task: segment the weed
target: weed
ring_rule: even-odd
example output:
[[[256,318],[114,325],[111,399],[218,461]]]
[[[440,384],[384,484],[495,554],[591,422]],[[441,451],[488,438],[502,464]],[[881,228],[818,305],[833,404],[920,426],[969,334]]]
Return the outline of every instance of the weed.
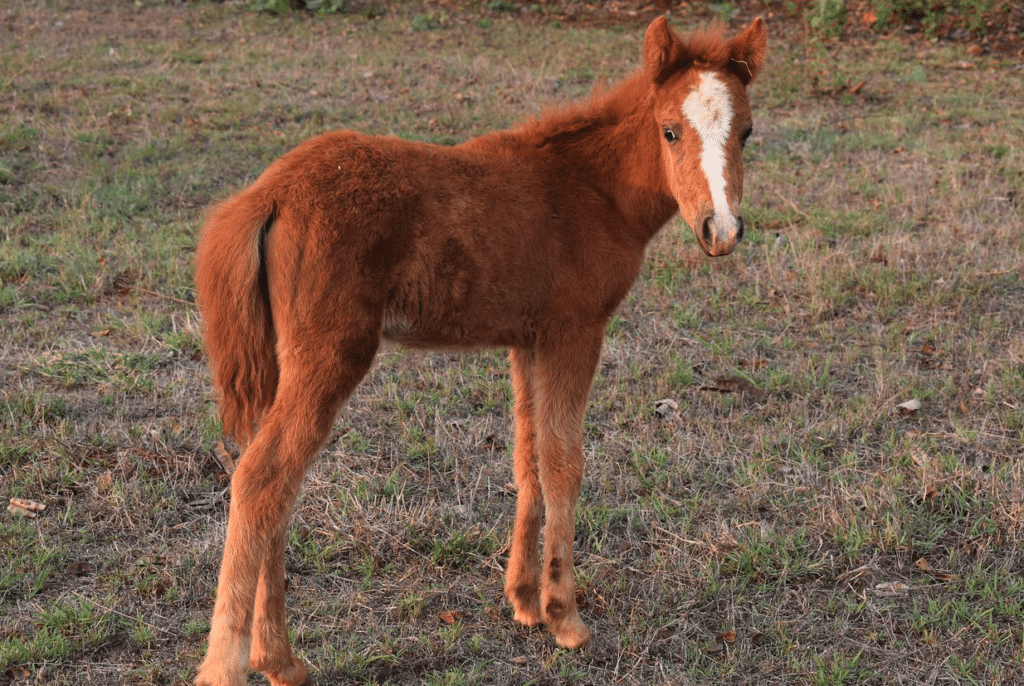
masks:
[[[968,30],[977,36],[982,34],[987,14],[997,10],[1002,3],[998,0],[879,0],[873,3],[876,20],[873,25],[877,30],[887,29],[895,25],[904,25],[919,21],[928,36],[933,36],[946,19],[951,15],[961,15],[966,18]]]
[[[97,646],[108,640],[116,629],[116,617],[111,613],[101,613],[93,603],[84,600],[70,603],[56,603],[42,610],[38,619],[38,625],[28,638],[18,634],[9,637],[0,647],[0,669],[6,670],[12,666],[27,663],[73,659],[84,651]]]
[[[512,0],[489,0],[483,5],[489,10],[499,12],[516,12],[519,8],[517,3]]]
[[[449,21],[448,15],[444,11],[431,12],[433,13],[419,14],[414,16],[411,22],[411,28],[415,31],[434,31],[443,28]]]
[[[844,0],[816,0],[805,9],[805,20],[818,37],[823,40],[841,36],[847,12]]]

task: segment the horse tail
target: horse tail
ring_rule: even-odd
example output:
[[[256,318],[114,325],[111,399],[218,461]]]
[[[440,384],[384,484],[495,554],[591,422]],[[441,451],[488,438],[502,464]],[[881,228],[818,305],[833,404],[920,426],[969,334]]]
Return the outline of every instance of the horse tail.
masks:
[[[243,448],[252,440],[256,425],[274,401],[279,375],[279,368],[275,350],[276,336],[270,305],[264,256],[264,239],[275,219],[276,207],[273,199],[260,190],[259,183],[212,208],[205,225],[196,252],[196,300],[203,320],[203,339],[212,375],[224,434],[234,438]]]

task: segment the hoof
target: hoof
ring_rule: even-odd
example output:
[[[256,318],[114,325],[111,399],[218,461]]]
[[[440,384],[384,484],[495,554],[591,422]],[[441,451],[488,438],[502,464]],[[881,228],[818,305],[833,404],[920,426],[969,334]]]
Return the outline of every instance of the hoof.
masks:
[[[247,679],[245,674],[231,673],[214,673],[213,669],[206,668],[205,665],[200,670],[195,681],[195,686],[246,686]]]
[[[295,655],[290,655],[287,664],[282,667],[279,662],[275,664],[269,661],[250,660],[250,669],[261,672],[266,676],[272,686],[303,686],[310,683],[306,666]]]
[[[550,626],[549,628],[555,639],[557,645],[563,648],[571,650],[578,650],[587,646],[590,642],[592,636],[591,632],[577,615],[564,619]]]
[[[529,627],[535,627],[542,622],[538,590],[535,586],[523,584],[518,588],[506,588],[506,595],[513,609],[513,618],[516,622]]]
[[[293,664],[285,669],[274,672],[263,672],[273,686],[305,686],[311,683],[309,679],[307,668],[298,660],[293,658]]]
[[[539,608],[514,608],[513,619],[518,623],[528,627],[536,627],[540,622],[540,617]]]

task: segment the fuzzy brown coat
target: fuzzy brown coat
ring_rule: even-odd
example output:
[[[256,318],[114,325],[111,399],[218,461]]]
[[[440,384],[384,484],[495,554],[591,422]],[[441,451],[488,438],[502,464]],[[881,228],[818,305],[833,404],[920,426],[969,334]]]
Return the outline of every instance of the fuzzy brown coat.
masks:
[[[224,430],[246,448],[233,479],[228,529],[207,655],[196,682],[205,686],[241,686],[247,668],[263,671],[274,685],[295,686],[306,681],[307,668],[291,653],[285,619],[283,555],[286,527],[304,475],[327,436],[338,411],[371,366],[383,338],[418,348],[509,347],[515,402],[514,470],[519,494],[505,589],[517,620],[530,626],[545,622],[559,645],[577,649],[591,638],[576,609],[572,543],[574,515],[583,473],[583,415],[606,324],[638,275],[646,244],[678,209],[694,228],[699,244],[712,256],[731,252],[743,229],[725,237],[714,231],[709,184],[700,166],[700,142],[679,112],[701,73],[712,73],[728,87],[733,118],[726,149],[729,204],[738,208],[742,192],[742,142],[752,123],[745,89],[763,65],[767,32],[759,19],[732,41],[708,31],[681,40],[661,18],[650,25],[644,38],[644,69],[589,102],[451,148],[342,131],[313,137],[279,159],[252,185],[212,210],[202,234],[196,258],[197,297]],[[543,566],[537,549],[542,521],[545,527]]]

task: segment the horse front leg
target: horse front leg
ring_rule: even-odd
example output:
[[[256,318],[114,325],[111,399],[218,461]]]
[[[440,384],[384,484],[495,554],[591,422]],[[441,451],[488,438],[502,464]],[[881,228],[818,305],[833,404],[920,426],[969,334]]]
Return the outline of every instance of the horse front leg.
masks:
[[[534,377],[534,396],[537,400],[536,431],[538,474],[544,500],[545,521],[544,563],[540,586],[541,617],[561,647],[579,649],[589,642],[591,633],[580,617],[576,606],[573,547],[576,509],[583,475],[583,418],[592,380],[600,354],[603,329],[590,332],[566,329],[558,332],[550,331],[539,341]]]
[[[570,649],[581,648],[589,642],[591,633],[578,614],[575,597],[574,559],[573,544],[576,506],[583,474],[583,447],[553,439],[540,441],[540,476],[545,502],[545,526],[544,567],[541,575],[540,592],[541,619],[548,627],[559,646]]]
[[[541,621],[540,594],[540,565],[538,547],[543,507],[543,500],[538,475],[535,447],[534,404],[532,388],[533,354],[532,350],[512,350],[510,354],[511,372],[515,402],[514,474],[517,486],[517,506],[508,564],[505,592],[512,606],[515,620],[527,626],[535,626]]]

